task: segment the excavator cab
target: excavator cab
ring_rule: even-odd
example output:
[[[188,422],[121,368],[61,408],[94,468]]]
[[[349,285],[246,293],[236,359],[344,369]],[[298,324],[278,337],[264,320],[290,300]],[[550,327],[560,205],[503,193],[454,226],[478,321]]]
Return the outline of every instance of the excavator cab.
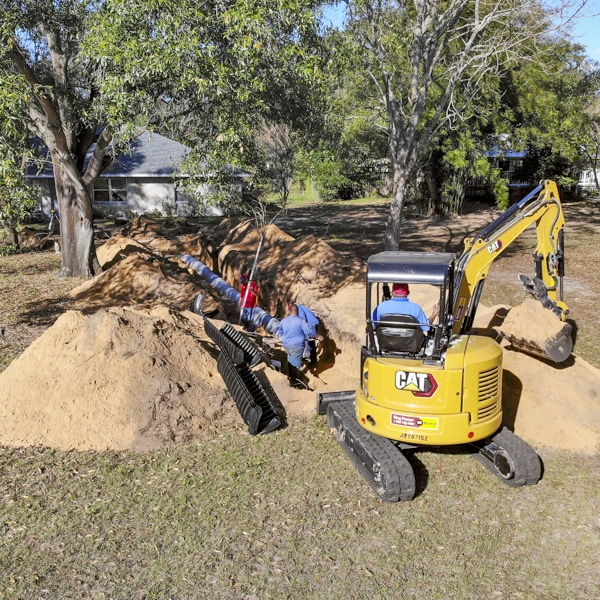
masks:
[[[450,253],[434,253],[391,251],[385,251],[369,257],[367,264],[366,293],[366,309],[367,341],[363,351],[363,361],[367,356],[384,355],[392,356],[397,355],[415,358],[424,358],[429,361],[439,361],[448,342],[452,327],[450,300],[450,292],[454,283],[454,271],[455,255]],[[372,319],[373,312],[379,302],[390,298],[389,288],[392,283],[406,283],[410,285],[425,285],[431,288],[432,304],[438,303],[440,310],[437,318],[434,323],[419,323],[413,316],[393,314],[385,315],[377,322]],[[428,328],[428,332],[423,332],[423,326]]]

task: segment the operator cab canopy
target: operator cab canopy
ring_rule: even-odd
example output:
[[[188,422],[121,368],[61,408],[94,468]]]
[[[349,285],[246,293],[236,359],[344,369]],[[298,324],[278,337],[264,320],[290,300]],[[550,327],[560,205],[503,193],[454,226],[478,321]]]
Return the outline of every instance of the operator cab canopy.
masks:
[[[367,263],[367,319],[371,315],[373,308],[382,300],[383,294],[382,284],[405,283],[411,285],[410,300],[419,304],[428,312],[430,307],[444,299],[441,305],[445,306],[449,291],[452,289],[454,272],[455,254],[450,253],[392,251],[385,251],[369,257]],[[416,289],[415,284],[424,286]],[[375,296],[371,295],[374,290]]]
[[[410,284],[427,284],[439,286],[447,284],[450,273],[453,268],[455,255],[452,253],[415,252],[397,251],[385,251],[369,257],[367,263],[367,283],[403,282]]]

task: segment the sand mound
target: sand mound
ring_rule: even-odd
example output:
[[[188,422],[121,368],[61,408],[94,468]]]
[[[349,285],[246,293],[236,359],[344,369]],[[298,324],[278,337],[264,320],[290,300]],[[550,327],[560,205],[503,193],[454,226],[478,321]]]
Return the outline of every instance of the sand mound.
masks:
[[[163,304],[180,311],[189,308],[191,300],[198,292],[198,287],[191,283],[179,266],[166,260],[154,260],[143,251],[140,253],[130,254],[103,273],[72,290],[71,295],[74,299],[73,308],[80,310],[95,310],[111,306],[143,305],[152,306]]]
[[[262,235],[247,222],[235,225],[227,219],[212,231],[170,239],[161,236],[153,223],[139,220],[132,237],[113,237],[97,252],[107,271],[72,291],[75,308],[88,314],[72,311],[65,314],[0,375],[0,443],[11,445],[41,445],[60,448],[133,450],[141,451],[195,442],[225,426],[246,428],[216,368],[217,347],[205,334],[202,319],[186,310],[202,284],[179,260],[162,256],[157,247],[195,256],[234,285],[241,270],[253,261]],[[307,391],[290,389],[285,376],[264,364],[257,368],[257,375],[272,388],[289,414],[314,415],[315,391],[336,391],[352,389],[358,384],[361,346],[365,339],[363,271],[361,265],[343,258],[325,242],[311,235],[297,240],[272,225],[266,228],[258,275],[263,308],[275,316],[282,316],[281,304],[293,299],[311,307],[324,321],[326,337],[321,345],[318,368],[306,373]],[[504,401],[507,420],[523,438],[537,444],[590,452],[597,451],[600,438],[600,372],[578,358],[566,366],[558,367],[507,349],[505,353]],[[509,307],[479,307],[477,325],[491,330]],[[429,312],[435,301],[428,290],[415,287],[410,296]],[[516,325],[526,328],[519,316]]]
[[[97,249],[97,258],[105,271],[124,258],[134,253],[140,254],[145,257],[149,257],[153,254],[142,244],[129,237],[121,235],[115,235],[108,240]]]
[[[204,334],[201,320],[191,313],[177,314],[165,308],[145,312],[122,308],[101,309],[90,317],[71,310],[61,316],[53,326],[5,370],[0,378],[0,395],[5,401],[0,405],[1,443],[11,445],[43,445],[62,449],[121,450],[147,450],[198,441],[224,423],[243,424],[235,406],[224,392],[224,385],[217,372],[213,345]]]
[[[164,306],[151,310],[120,308],[102,309],[91,315],[69,310],[3,372],[0,378],[0,396],[5,400],[0,406],[0,443],[13,446],[41,445],[63,449],[144,451],[197,442],[227,426],[246,427],[217,370],[216,360],[219,350],[204,332],[203,318],[189,312],[174,312]],[[290,390],[285,376],[270,370],[269,378],[272,389],[285,400],[287,413],[308,416],[314,412],[314,396],[298,390]],[[267,370],[264,364],[256,370],[259,376]]]
[[[325,242],[311,235],[296,240],[273,224],[265,226],[257,279],[260,287],[262,306],[273,315],[284,315],[284,306],[287,302],[296,300],[310,289],[314,291],[313,296],[320,297],[330,295],[350,283],[361,265],[356,262],[346,259]],[[221,245],[216,257],[216,264],[212,267],[227,281],[237,281],[240,273],[252,265],[260,242],[261,232],[252,228],[250,223],[246,222],[234,228],[220,241]],[[211,245],[217,243],[213,238]]]
[[[525,354],[506,350],[504,356],[503,403],[505,410],[505,419],[508,424],[514,423],[514,430],[522,437],[536,446],[540,445],[589,453],[600,450],[600,395],[598,391],[600,372],[580,358],[575,358],[573,363],[561,368],[550,365],[541,366],[538,360]]]

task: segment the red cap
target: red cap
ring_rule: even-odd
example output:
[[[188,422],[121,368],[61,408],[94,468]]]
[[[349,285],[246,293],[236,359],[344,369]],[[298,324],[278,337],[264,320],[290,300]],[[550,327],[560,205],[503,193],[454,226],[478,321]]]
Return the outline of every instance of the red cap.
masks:
[[[395,283],[392,287],[392,292],[396,295],[403,296],[407,296],[410,292],[408,284],[404,283]]]

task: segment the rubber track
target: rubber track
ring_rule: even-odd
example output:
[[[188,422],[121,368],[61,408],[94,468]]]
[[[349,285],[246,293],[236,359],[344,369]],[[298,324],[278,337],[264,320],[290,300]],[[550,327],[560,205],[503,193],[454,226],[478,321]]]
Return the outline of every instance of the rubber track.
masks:
[[[504,426],[500,431],[491,438],[491,441],[503,448],[513,461],[515,473],[513,478],[509,479],[505,479],[499,474],[487,458],[479,454],[474,455],[478,460],[504,483],[511,487],[519,487],[525,485],[533,485],[537,484],[541,477],[542,471],[540,458],[532,447]]]
[[[378,496],[386,502],[409,501],[413,499],[416,489],[414,472],[411,465],[403,454],[391,441],[381,437],[372,435],[357,423],[353,410],[353,404],[346,402],[334,402],[329,404],[327,412],[328,422],[334,436],[343,449]],[[374,466],[379,473],[375,473]],[[354,446],[358,451],[353,450]]]

